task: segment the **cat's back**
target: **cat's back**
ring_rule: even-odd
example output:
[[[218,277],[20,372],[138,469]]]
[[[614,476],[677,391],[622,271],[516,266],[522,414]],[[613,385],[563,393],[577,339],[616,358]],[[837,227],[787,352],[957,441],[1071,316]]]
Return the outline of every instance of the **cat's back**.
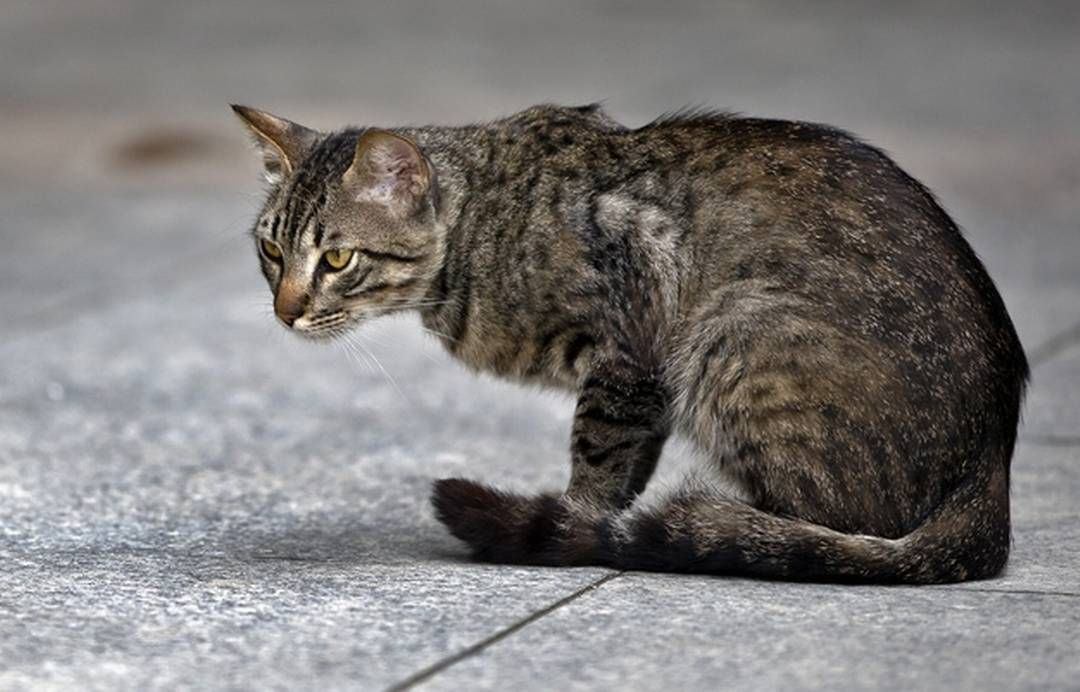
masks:
[[[966,325],[993,337],[1005,350],[1020,350],[1003,302],[986,270],[956,224],[930,191],[879,149],[842,130],[814,123],[746,118],[706,113],[664,118],[634,132],[644,144],[669,153],[693,192],[689,241],[708,263],[699,263],[704,283],[755,281],[832,306],[838,314],[853,317],[882,336],[931,329],[934,324]]]
[[[879,149],[842,130],[810,123],[743,118],[705,113],[662,119],[633,132],[634,146],[665,152],[692,192],[684,255],[693,258],[684,271],[683,298],[689,312],[716,310],[717,295],[746,297],[746,302],[776,316],[778,332],[792,332],[789,324],[818,324],[822,330],[834,329],[860,345],[861,352],[917,392],[969,391],[974,399],[954,405],[982,407],[996,401],[1014,418],[1027,373],[1026,359],[1005,305],[979,258],[931,192]],[[835,367],[849,367],[840,359]]]

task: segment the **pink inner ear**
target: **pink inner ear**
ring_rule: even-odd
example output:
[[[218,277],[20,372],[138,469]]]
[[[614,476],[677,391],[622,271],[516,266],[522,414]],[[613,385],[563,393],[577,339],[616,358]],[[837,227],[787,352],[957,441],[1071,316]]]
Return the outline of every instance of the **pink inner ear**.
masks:
[[[398,179],[404,182],[417,172],[415,164],[411,160],[394,158],[386,163],[384,175]]]
[[[407,142],[395,139],[375,145],[372,152],[374,168],[377,174],[401,177],[419,172],[418,162],[415,152]]]
[[[345,175],[345,182],[353,189],[356,201],[372,201],[406,209],[413,208],[427,190],[428,172],[423,157],[413,144],[405,139],[385,131],[372,130],[362,135],[357,144],[356,159]]]
[[[400,193],[419,194],[423,188],[423,165],[418,153],[410,143],[396,138],[389,138],[375,144],[369,154],[371,169],[377,179],[382,179],[387,186]]]

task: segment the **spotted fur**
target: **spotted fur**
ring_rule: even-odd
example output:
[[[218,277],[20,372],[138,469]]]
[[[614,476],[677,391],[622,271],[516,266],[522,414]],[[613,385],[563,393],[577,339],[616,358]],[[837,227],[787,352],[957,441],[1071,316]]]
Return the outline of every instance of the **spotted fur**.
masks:
[[[433,499],[437,517],[481,559],[497,562],[753,575],[767,578],[922,583],[985,578],[1001,572],[1009,552],[1009,467],[1029,368],[1001,298],[977,257],[932,194],[878,150],[841,131],[814,124],[743,118],[707,112],[681,113],[630,130],[594,107],[538,106],[490,124],[456,128],[352,129],[324,136],[248,108],[239,112],[281,172],[254,231],[287,247],[284,265],[262,265],[277,296],[292,281],[308,312],[343,315],[331,333],[384,312],[414,307],[451,354],[473,369],[576,392],[578,399],[570,444],[572,475],[565,493],[530,497],[508,494],[461,478],[436,482]],[[691,483],[653,508],[636,504],[671,434],[683,435],[708,454],[708,473],[742,490],[737,498],[706,483]],[[353,282],[369,271],[385,289],[354,293],[319,276],[315,259],[330,236],[359,250]],[[382,142],[386,156],[365,153],[365,138]],[[354,173],[385,160],[397,162],[365,177]],[[358,192],[348,181],[362,179],[381,188]]]

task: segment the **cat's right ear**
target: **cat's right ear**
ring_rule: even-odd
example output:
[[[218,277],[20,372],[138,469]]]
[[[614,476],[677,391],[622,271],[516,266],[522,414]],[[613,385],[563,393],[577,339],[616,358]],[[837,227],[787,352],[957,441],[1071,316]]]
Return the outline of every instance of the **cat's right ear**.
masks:
[[[275,184],[291,173],[318,139],[318,132],[266,112],[244,106],[233,104],[231,108],[241,120],[252,135],[256,145],[262,152],[266,178],[271,184]]]

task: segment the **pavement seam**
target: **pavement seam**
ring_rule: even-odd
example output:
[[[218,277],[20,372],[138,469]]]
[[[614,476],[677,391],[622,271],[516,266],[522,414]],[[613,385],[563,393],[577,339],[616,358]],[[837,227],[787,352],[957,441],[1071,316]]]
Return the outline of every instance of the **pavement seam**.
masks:
[[[1028,359],[1032,369],[1053,359],[1080,342],[1080,322],[1078,322],[1063,331],[1052,336],[1038,346],[1028,351]]]
[[[566,606],[603,585],[623,575],[624,571],[610,573],[591,582],[578,590],[523,618],[454,654],[438,661],[388,688],[386,692],[397,692],[410,689],[458,663],[482,651],[559,609]]]
[[[1056,447],[1067,447],[1080,446],[1080,435],[1035,434],[1025,434],[1020,436],[1020,442],[1034,445]]]
[[[1012,595],[1030,595],[1058,597],[1080,598],[1080,593],[1061,591],[1047,591],[1027,589],[1001,589],[978,587],[951,587],[935,589],[943,591],[960,591]]]

